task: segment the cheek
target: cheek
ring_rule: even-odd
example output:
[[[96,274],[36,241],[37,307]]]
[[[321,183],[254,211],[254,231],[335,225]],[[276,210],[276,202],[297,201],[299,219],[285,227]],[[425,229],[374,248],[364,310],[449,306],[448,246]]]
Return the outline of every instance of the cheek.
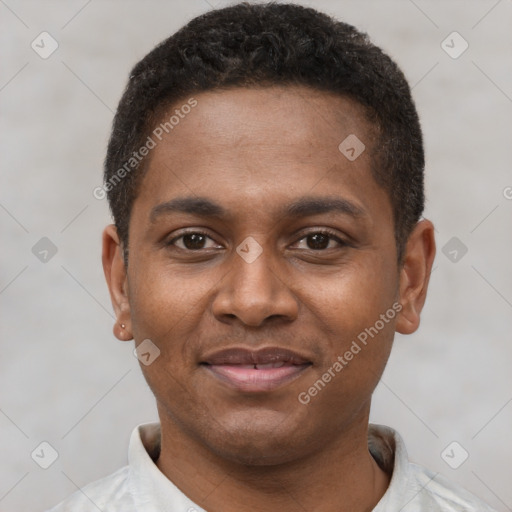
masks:
[[[398,304],[396,298],[398,271],[386,261],[370,254],[360,264],[347,267],[321,284],[322,294],[312,293],[310,297],[303,300],[315,305],[312,311],[317,323],[324,332],[324,356],[315,376],[316,380],[323,377],[333,383],[325,395],[326,402],[344,403],[348,400],[361,399],[371,394],[381,375],[390,353],[394,336]]]
[[[151,264],[145,266],[143,270],[138,270],[129,282],[131,317],[133,328],[133,333],[136,340],[149,338],[162,341],[170,337],[175,338],[178,334],[187,330],[187,326],[197,325],[198,318],[203,314],[208,294],[215,282],[208,278],[208,273],[203,274],[201,278],[191,276],[179,269],[164,265]]]
[[[321,308],[324,313],[320,320],[326,334],[322,340],[324,347],[322,360],[308,382],[301,389],[297,399],[302,403],[307,403],[311,413],[330,410],[329,416],[335,424],[347,414],[356,414],[367,405],[381,377],[390,354],[393,342],[397,312],[393,307],[393,301],[384,301],[381,296],[362,293],[363,300],[359,294],[344,293],[337,296],[337,308],[332,307],[334,300],[330,302],[331,308]]]
[[[336,273],[323,280],[316,289],[312,289],[310,296],[304,299],[307,303],[315,305],[315,313],[326,325],[331,326],[333,332],[354,334],[359,331],[374,324],[377,319],[391,307],[397,297],[398,289],[398,271],[381,257],[376,254],[371,254],[349,266],[342,268]]]
[[[155,264],[146,266],[142,272],[139,268],[129,286],[131,315],[134,339],[139,343],[148,338],[158,347],[159,355],[150,365],[141,364],[141,369],[146,380],[160,403],[180,403],[182,407],[188,407],[187,402],[196,403],[192,393],[182,382],[190,378],[192,356],[189,348],[193,346],[194,329],[198,326],[206,306],[204,302],[211,284],[205,279],[184,278],[184,272],[164,266]]]

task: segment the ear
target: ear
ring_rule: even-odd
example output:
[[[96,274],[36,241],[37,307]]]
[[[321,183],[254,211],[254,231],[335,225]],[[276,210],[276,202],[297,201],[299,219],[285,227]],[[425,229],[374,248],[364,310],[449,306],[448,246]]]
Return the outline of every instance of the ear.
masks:
[[[131,323],[130,307],[128,299],[128,288],[126,267],[123,256],[123,248],[118,235],[115,225],[109,225],[103,230],[102,245],[102,263],[113,306],[117,321],[113,328],[114,335],[121,341],[127,341],[133,338],[132,334]]]
[[[433,225],[428,219],[418,222],[408,239],[405,250],[403,265],[400,271],[399,298],[402,308],[396,322],[396,331],[402,334],[410,334],[417,330],[420,322],[420,314],[425,302],[429,280],[436,250]]]

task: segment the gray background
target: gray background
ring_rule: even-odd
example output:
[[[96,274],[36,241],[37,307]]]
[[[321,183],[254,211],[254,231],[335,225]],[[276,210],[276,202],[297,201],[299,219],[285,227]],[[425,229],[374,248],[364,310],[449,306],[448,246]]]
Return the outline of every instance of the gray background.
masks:
[[[1,70],[0,74],[2,185],[0,192],[0,219],[2,234],[0,286],[1,328],[0,375],[0,511],[42,511],[92,480],[108,474],[125,463],[128,438],[134,425],[157,419],[154,402],[132,354],[132,343],[119,343],[110,332],[114,321],[100,262],[100,233],[109,218],[106,202],[93,198],[92,190],[101,183],[101,168],[112,117],[131,66],[155,45],[195,15],[225,3],[200,0],[177,1],[0,1]],[[512,510],[511,470],[512,380],[511,364],[512,286],[511,187],[512,65],[511,52],[512,0],[446,1],[327,1],[307,2],[361,28],[398,61],[410,81],[423,124],[427,155],[427,216],[436,224],[438,249],[430,292],[419,332],[407,337],[398,336],[389,365],[375,395],[372,420],[396,427],[405,439],[412,459],[460,483],[503,512]],[[48,59],[42,59],[30,46],[42,31],[48,31],[60,46]],[[440,43],[455,30],[462,35],[470,47],[455,60],[445,52]],[[30,455],[45,440],[57,450],[59,458],[45,471]],[[42,237],[48,237],[59,251],[44,263],[31,250]],[[452,466],[467,451],[470,457],[457,469],[453,470],[440,455],[453,440],[460,444],[450,453]],[[453,236],[459,240],[458,261],[452,261],[454,246],[441,251]],[[456,52],[461,41],[447,39]],[[469,251],[461,258],[461,242]]]

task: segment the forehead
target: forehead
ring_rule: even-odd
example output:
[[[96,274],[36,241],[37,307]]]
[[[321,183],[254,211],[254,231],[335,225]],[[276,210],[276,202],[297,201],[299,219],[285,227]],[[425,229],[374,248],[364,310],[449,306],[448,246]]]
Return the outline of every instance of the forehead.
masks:
[[[235,88],[224,90],[215,90],[193,95],[197,105],[193,110],[186,107],[190,97],[177,102],[163,116],[163,124],[172,117],[174,122],[178,122],[168,134],[163,134],[165,139],[173,139],[178,143],[189,142],[197,145],[197,149],[207,151],[214,145],[216,149],[226,145],[231,149],[266,144],[274,149],[288,145],[294,146],[296,151],[301,147],[306,151],[313,147],[320,148],[334,145],[335,150],[343,134],[357,133],[361,139],[369,140],[373,136],[374,128],[366,119],[363,108],[360,104],[349,98],[305,87],[293,86],[271,86],[255,88]],[[186,109],[191,111],[179,119],[174,114]]]
[[[170,108],[152,133],[156,143],[149,156],[144,177],[134,207],[139,203],[155,204],[180,196],[209,196],[229,207],[237,208],[239,215],[252,207],[260,207],[266,210],[270,201],[274,204],[288,201],[298,196],[331,195],[343,192],[344,197],[363,207],[382,203],[382,197],[375,203],[375,195],[387,196],[374,180],[371,172],[374,129],[366,118],[362,107],[351,99],[303,87],[268,87],[253,89],[240,88],[202,93],[192,96],[196,104],[193,109],[183,107],[190,103],[190,98],[185,98]],[[167,134],[165,129],[160,141],[154,136],[167,123]]]

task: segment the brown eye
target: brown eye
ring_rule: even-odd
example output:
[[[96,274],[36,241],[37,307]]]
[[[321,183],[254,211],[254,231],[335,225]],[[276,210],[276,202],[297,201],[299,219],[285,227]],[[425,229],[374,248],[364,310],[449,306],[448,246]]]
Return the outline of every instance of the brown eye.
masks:
[[[319,231],[311,232],[302,237],[298,242],[298,247],[301,249],[306,249],[316,251],[321,251],[330,249],[343,248],[347,245],[339,236],[329,231]]]
[[[317,250],[326,249],[329,245],[330,240],[330,236],[322,233],[315,233],[307,236],[307,244],[309,249]]]
[[[180,249],[190,251],[199,251],[205,249],[215,249],[220,247],[212,238],[205,233],[193,231],[195,232],[182,233],[183,234],[172,239],[167,245],[171,246],[175,246]]]
[[[198,233],[192,233],[188,234],[182,236],[183,244],[185,248],[191,250],[195,250],[204,248],[204,245],[207,237],[205,235]]]

